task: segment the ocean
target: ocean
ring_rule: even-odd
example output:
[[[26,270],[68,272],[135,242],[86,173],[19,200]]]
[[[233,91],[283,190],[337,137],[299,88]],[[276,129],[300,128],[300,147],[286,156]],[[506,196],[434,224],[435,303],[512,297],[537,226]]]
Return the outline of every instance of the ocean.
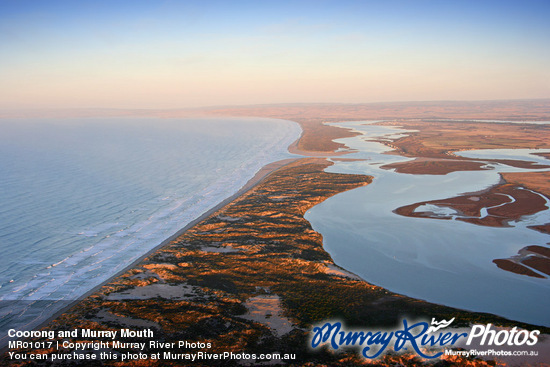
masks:
[[[270,162],[293,157],[286,149],[302,132],[294,122],[260,118],[206,118],[194,119],[116,118],[88,119],[0,119],[0,249],[0,334],[11,328],[30,329],[127,266],[221,201],[235,193],[262,167]]]

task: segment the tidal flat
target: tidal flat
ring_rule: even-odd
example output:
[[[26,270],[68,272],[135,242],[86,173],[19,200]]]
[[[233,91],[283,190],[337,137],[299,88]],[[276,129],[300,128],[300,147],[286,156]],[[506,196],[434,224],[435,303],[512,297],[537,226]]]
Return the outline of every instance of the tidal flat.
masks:
[[[548,335],[548,328],[522,322],[514,321],[488,313],[473,312],[424,301],[385,289],[353,269],[340,263],[326,251],[328,237],[316,232],[304,215],[335,198],[361,190],[366,191],[378,186],[379,176],[355,172],[353,166],[379,157],[353,157],[350,147],[337,138],[360,136],[356,133],[336,127],[324,125],[322,121],[338,121],[337,113],[346,108],[337,105],[332,116],[317,117],[310,111],[293,120],[309,124],[311,133],[323,126],[311,147],[303,136],[295,145],[304,153],[309,149],[316,155],[332,156],[334,151],[351,153],[329,161],[324,158],[303,158],[276,169],[251,189],[105,284],[83,300],[44,326],[48,330],[69,330],[77,328],[88,328],[96,330],[139,329],[147,328],[155,331],[155,338],[170,344],[183,339],[192,343],[212,343],[209,352],[266,353],[277,351],[296,354],[297,358],[288,364],[300,366],[321,365],[341,366],[362,365],[367,363],[355,349],[345,349],[336,353],[326,349],[313,351],[307,347],[312,326],[326,320],[339,319],[349,326],[363,329],[390,328],[400,323],[403,318],[448,320],[455,318],[455,327],[491,323],[505,328],[520,327],[530,330],[537,329]],[[419,366],[426,362],[411,354],[394,354],[390,353],[375,361],[376,365],[394,365]],[[461,356],[444,356],[438,363],[442,365],[494,365],[496,362]],[[125,362],[103,361],[103,365],[183,365],[179,360],[136,360]],[[223,361],[196,362],[192,365],[242,365],[242,361]],[[366,116],[348,110],[341,120],[366,120]],[[326,217],[343,228],[347,225],[345,220],[331,213]],[[386,142],[389,146],[409,134],[395,131],[396,135]],[[266,113],[278,118],[290,118],[289,113],[280,110]],[[383,154],[394,162],[404,161],[402,156]],[[408,106],[404,111],[421,113],[418,106]],[[6,360],[6,364],[24,365],[30,362]],[[346,209],[351,212],[360,204],[355,200]],[[157,351],[155,347],[145,346],[148,355]],[[378,155],[388,150],[372,145]],[[392,227],[378,227],[391,235]],[[52,354],[54,350],[42,349],[39,353]],[[371,211],[376,212],[376,202],[363,205],[371,205]],[[112,352],[123,353],[132,351],[122,349]],[[21,354],[32,351],[20,349]],[[379,173],[389,170],[380,167]],[[454,171],[457,175],[469,172]],[[243,109],[241,113],[254,114]],[[495,119],[504,117],[495,113]],[[169,350],[175,354],[182,351]],[[418,218],[426,221],[432,218]]]
[[[519,183],[519,176],[525,174],[540,178],[541,185],[550,167],[541,155],[527,154],[548,152],[548,125],[504,123],[409,121],[363,121],[332,124],[361,134],[336,140],[350,147],[349,161],[338,161],[326,171],[337,173],[366,174],[375,177],[371,185],[330,198],[305,214],[315,230],[323,234],[325,247],[337,264],[357,274],[367,281],[404,295],[467,310],[492,313],[518,321],[546,326],[550,325],[550,317],[546,310],[550,307],[548,275],[549,258],[545,256],[549,237],[539,229],[550,222],[549,201],[540,187],[536,190],[530,182]],[[489,150],[487,158],[482,158],[484,150],[474,151],[475,158],[463,157],[471,152],[463,150],[494,145],[507,146],[507,151]],[[507,174],[516,174],[516,183],[510,183],[505,180]],[[518,152],[512,146],[525,147]],[[538,148],[527,151],[526,146]],[[492,135],[501,137],[492,141]]]

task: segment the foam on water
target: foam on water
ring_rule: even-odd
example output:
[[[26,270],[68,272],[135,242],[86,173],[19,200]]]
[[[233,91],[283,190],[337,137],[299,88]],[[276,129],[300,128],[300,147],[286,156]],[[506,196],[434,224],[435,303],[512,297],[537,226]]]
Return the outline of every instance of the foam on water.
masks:
[[[16,327],[30,327],[127,266],[140,256],[221,201],[236,192],[262,167],[271,162],[290,157],[287,148],[300,134],[300,128],[293,122],[267,119],[219,118],[214,119],[94,119],[36,120],[0,120],[0,203],[0,244],[3,255],[0,260],[0,330]]]

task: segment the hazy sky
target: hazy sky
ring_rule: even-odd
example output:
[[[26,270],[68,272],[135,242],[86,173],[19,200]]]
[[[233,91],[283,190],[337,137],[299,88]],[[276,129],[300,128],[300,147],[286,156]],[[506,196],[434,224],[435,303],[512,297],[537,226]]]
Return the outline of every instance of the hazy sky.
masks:
[[[169,108],[221,105],[299,102],[376,102],[380,101],[550,98],[550,1],[517,0],[469,1],[366,1],[271,1],[147,0],[109,1],[0,0],[0,108],[82,107]]]

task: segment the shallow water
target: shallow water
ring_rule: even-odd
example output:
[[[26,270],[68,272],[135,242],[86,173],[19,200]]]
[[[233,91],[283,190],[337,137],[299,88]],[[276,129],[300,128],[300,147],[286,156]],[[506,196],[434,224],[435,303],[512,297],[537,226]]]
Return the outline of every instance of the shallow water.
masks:
[[[535,244],[544,246],[550,240],[549,236],[527,228],[527,225],[550,223],[550,209],[527,217],[507,228],[484,227],[459,221],[404,217],[391,212],[396,208],[418,202],[452,197],[463,193],[479,191],[498,183],[500,179],[498,172],[515,172],[530,171],[498,164],[490,171],[455,172],[445,175],[422,175],[402,174],[380,168],[381,165],[408,159],[400,156],[381,154],[389,149],[381,144],[366,140],[380,135],[400,133],[397,128],[364,125],[360,122],[336,124],[362,132],[361,136],[336,140],[360,151],[345,157],[366,159],[365,161],[337,162],[326,170],[332,172],[365,174],[375,176],[372,184],[334,196],[308,211],[306,217],[323,236],[325,247],[337,264],[357,274],[367,281],[395,292],[437,303],[469,310],[493,313],[515,320],[550,326],[550,296],[550,281],[520,275],[501,270],[492,263],[493,259],[509,257],[525,246]],[[550,162],[538,156],[532,156],[533,160]]]
[[[456,152],[455,155],[469,158],[482,159],[505,159],[529,161],[548,165],[550,161],[542,156],[536,155],[539,153],[550,153],[550,149],[484,149],[482,150],[475,150]]]
[[[293,122],[267,119],[219,118],[215,119],[96,119],[34,120],[0,120],[0,244],[3,255],[0,260],[0,330],[26,324],[27,329],[119,271],[209,209],[236,192],[262,167],[271,162],[291,157],[286,148],[300,135],[300,127]]]

